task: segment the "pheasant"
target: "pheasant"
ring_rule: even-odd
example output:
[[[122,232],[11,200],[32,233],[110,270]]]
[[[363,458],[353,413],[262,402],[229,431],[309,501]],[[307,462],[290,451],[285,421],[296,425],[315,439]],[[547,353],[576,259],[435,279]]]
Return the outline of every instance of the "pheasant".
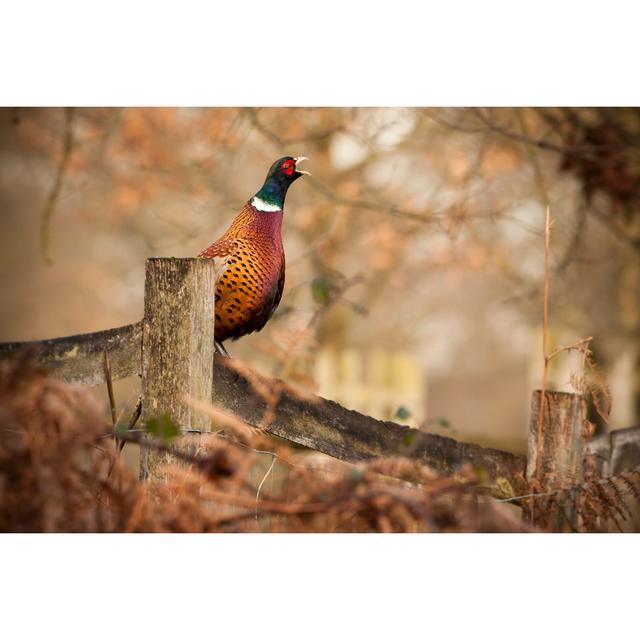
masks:
[[[216,264],[215,317],[215,350],[224,355],[228,354],[223,344],[226,339],[235,339],[263,328],[276,309],[282,296],[285,277],[285,258],[281,236],[281,229],[285,197],[291,184],[301,176],[309,173],[298,168],[298,164],[307,158],[282,157],[272,165],[260,190],[248,201],[227,230],[220,238],[200,253],[198,257],[214,259]]]

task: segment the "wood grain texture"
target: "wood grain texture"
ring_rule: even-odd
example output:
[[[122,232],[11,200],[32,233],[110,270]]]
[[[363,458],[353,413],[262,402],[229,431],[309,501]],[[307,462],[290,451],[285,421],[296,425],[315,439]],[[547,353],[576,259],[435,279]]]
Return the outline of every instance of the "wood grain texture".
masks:
[[[595,458],[600,475],[607,478],[640,468],[640,425],[637,425],[611,431],[595,438],[587,444],[587,449]]]
[[[142,355],[142,420],[145,425],[150,419],[167,415],[183,429],[210,430],[210,418],[188,405],[187,398],[207,403],[212,399],[214,339],[214,302],[211,292],[215,286],[215,268],[210,261],[195,258],[183,259],[153,258],[147,260],[145,290],[145,316],[143,322]],[[141,459],[141,477],[148,477],[161,460],[162,454],[147,452]]]
[[[537,439],[541,399],[541,392],[537,390],[532,393],[526,477],[531,480],[537,478],[550,489],[577,484],[582,481],[585,447],[584,426],[586,418],[586,406],[583,398],[580,394],[552,391],[547,391],[545,397],[540,456],[538,460]]]
[[[70,383],[80,383],[88,385],[97,385],[105,382],[104,361],[104,351],[108,352],[111,363],[112,375],[113,380],[141,374],[142,321],[129,325],[97,332],[38,341],[5,343],[0,343],[0,358],[9,358],[25,350],[32,352],[36,358],[48,368],[51,376]]]
[[[250,380],[258,375],[242,366],[240,370],[228,359],[216,355],[214,382],[216,402],[250,424],[262,428],[269,433],[345,461],[360,461],[382,456],[404,456],[419,460],[445,474],[454,473],[462,464],[469,463],[479,471],[494,496],[511,497],[524,490],[525,459],[515,454],[460,441],[390,422],[384,422],[345,408],[334,402],[315,396],[311,399],[296,397],[282,382],[258,376],[265,386],[282,388],[273,414],[269,417],[269,406],[263,397],[254,390]]]
[[[585,436],[586,414],[586,404],[582,395],[578,394],[554,391],[546,391],[542,419],[540,423],[540,414],[542,393],[538,390],[532,393],[530,426],[528,440],[526,477],[535,486],[535,492],[543,494],[581,483],[584,477],[584,460],[587,449]],[[538,505],[534,504],[530,523],[543,527],[552,524],[554,530],[563,530],[569,524],[569,530],[578,530],[578,497],[576,491],[573,507],[561,508],[557,505],[547,508],[539,508],[544,504],[538,499]],[[538,424],[542,425],[541,445],[538,452]]]

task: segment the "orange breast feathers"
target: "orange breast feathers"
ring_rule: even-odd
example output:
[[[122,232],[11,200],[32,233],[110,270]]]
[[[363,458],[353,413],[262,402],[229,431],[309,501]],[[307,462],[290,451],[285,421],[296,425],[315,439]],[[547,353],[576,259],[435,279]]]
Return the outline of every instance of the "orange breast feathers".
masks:
[[[241,234],[234,223],[227,233],[200,254],[200,257],[214,259],[216,271],[215,316],[215,338],[221,342],[229,338],[234,339],[251,332],[260,330],[271,316],[280,301],[284,284],[285,259],[279,234],[265,233],[269,229],[261,229],[262,225],[256,225],[257,228],[243,228]]]

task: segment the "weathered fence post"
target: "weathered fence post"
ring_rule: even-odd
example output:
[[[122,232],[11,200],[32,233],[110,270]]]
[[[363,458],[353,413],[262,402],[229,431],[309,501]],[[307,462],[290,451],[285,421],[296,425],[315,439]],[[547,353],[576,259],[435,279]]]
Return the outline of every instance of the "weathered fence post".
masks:
[[[214,299],[215,275],[213,261],[196,258],[149,258],[146,264],[146,271],[142,350],[142,418],[144,425],[151,419],[169,415],[174,423],[185,429],[209,430],[210,418],[190,406],[185,399],[187,397],[207,403],[211,402],[213,382],[214,328]],[[142,450],[141,454],[140,475],[143,479],[148,477],[165,458],[162,454]]]
[[[526,477],[538,494],[551,494],[559,489],[579,484],[583,478],[583,464],[586,448],[585,432],[586,416],[586,404],[582,395],[571,393],[552,391],[546,391],[541,415],[541,391],[537,390],[532,393],[530,426],[528,438]],[[575,530],[578,524],[577,504],[578,496],[573,496],[572,504],[562,507],[548,495],[543,495],[531,501],[531,514],[533,523],[542,526],[552,523],[557,530],[568,524]],[[542,426],[540,441],[537,432]]]

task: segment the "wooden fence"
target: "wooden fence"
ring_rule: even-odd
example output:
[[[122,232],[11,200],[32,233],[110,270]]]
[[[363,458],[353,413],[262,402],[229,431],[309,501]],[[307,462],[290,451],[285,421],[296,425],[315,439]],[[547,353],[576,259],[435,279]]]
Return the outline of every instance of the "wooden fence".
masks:
[[[534,392],[528,452],[527,458],[504,451],[480,446],[363,415],[324,398],[302,394],[282,381],[262,376],[235,359],[214,355],[213,293],[216,274],[211,260],[152,258],[146,262],[145,315],[141,322],[100,332],[33,342],[0,344],[0,358],[8,357],[25,348],[35,349],[41,362],[49,367],[52,375],[65,381],[94,385],[106,382],[104,359],[108,353],[113,380],[139,374],[142,379],[142,421],[168,412],[183,429],[208,430],[211,419],[193,406],[198,403],[212,403],[234,413],[238,418],[269,433],[342,460],[357,461],[382,456],[405,456],[419,460],[444,473],[454,473],[465,462],[477,468],[493,496],[508,499],[528,493],[531,479],[540,478],[539,489],[580,483],[585,451],[596,453],[605,477],[640,465],[640,427],[587,442],[583,433],[584,404],[581,397],[573,394],[548,393],[542,424],[542,438],[537,437],[540,392]]]

